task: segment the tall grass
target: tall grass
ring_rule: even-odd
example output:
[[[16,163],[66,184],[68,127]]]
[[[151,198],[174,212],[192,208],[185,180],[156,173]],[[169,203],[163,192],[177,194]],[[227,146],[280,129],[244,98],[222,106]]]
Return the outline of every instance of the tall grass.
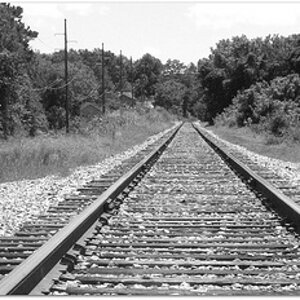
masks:
[[[172,126],[175,119],[165,111],[153,109],[149,111],[126,110],[121,112],[110,113],[103,117],[98,119],[94,119],[88,122],[78,122],[72,126],[72,133],[66,136],[63,132],[55,135],[43,135],[32,138],[12,138],[8,141],[2,142],[0,149],[0,182],[24,179],[32,179],[51,174],[67,175],[74,167],[96,163],[111,155],[121,152],[132,146],[142,142],[152,135]]]
[[[282,138],[271,135],[268,136],[264,133],[255,132],[248,127],[234,128],[229,128],[226,126],[217,126],[208,128],[211,130],[221,138],[235,144],[242,146],[251,151],[261,155],[289,162],[300,163],[300,143],[296,142],[292,140],[282,140]]]

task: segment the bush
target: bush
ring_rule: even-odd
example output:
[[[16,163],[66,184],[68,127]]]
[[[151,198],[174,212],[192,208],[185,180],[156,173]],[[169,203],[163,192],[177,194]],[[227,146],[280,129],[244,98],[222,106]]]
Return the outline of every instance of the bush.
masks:
[[[224,113],[217,115],[217,116],[214,121],[215,125],[218,126],[224,126],[233,127],[237,127],[237,119],[238,119],[236,110],[231,106],[227,108],[226,108],[224,112]]]
[[[298,74],[292,74],[285,77],[277,77],[268,84],[267,82],[261,82],[251,86],[249,89],[239,92],[233,100],[231,105],[224,110],[224,112],[216,117],[215,122],[231,127],[236,126],[240,127],[244,126],[248,126],[257,132],[258,130],[278,137],[283,136],[287,138],[294,138],[298,140],[298,135],[295,130],[298,126],[300,115],[300,79]]]
[[[266,134],[265,140],[265,144],[268,145],[276,145],[280,144],[285,140],[281,137],[275,136],[271,134]]]
[[[55,134],[45,134],[32,138],[16,138],[12,137],[7,141],[2,143],[0,147],[0,182],[28,178],[35,178],[51,174],[60,174],[65,175],[73,168],[77,166],[96,163],[110,155],[121,152],[134,145],[141,143],[150,136],[172,126],[172,122],[176,119],[163,109],[152,109],[144,114],[140,114],[134,110],[115,111],[104,116],[92,119],[91,121],[82,122],[77,118],[73,119],[71,125],[72,132],[68,135],[65,135],[64,130]],[[75,130],[72,125],[76,126]]]
[[[299,124],[295,126],[294,126],[289,129],[289,139],[294,140],[292,141],[300,142],[300,124]]]

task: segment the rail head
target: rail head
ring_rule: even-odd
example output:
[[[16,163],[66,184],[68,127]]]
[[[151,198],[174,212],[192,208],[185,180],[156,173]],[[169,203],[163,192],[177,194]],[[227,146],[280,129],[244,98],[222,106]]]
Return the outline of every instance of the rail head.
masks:
[[[164,150],[184,123],[180,123],[174,130],[172,134],[161,143],[154,150],[138,163],[130,170],[120,178],[94,201],[94,202],[78,215],[73,218],[70,223],[59,231],[53,236],[40,248],[9,273],[7,276],[0,281],[0,295],[27,295],[42,279],[73,245],[88,229],[97,219],[102,212],[105,204],[108,199],[113,199],[123,191],[127,186],[144,168],[151,160]]]
[[[248,184],[256,190],[260,192],[263,196],[271,201],[278,210],[278,213],[283,217],[292,222],[296,232],[300,234],[300,208],[294,201],[284,194],[272,184],[257,174],[247,166],[227,151],[222,149],[218,146],[206,135],[202,131],[197,125],[193,124],[193,126],[195,129],[212,148],[217,152],[219,152],[222,157],[230,163],[237,172],[241,174],[244,178],[248,180]]]

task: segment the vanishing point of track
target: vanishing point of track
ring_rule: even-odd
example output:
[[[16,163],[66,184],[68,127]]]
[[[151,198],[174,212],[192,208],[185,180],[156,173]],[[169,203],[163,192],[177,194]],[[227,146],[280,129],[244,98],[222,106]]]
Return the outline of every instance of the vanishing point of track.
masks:
[[[11,294],[42,293],[51,295],[300,295],[300,240],[299,236],[300,210],[298,205],[267,182],[208,141],[198,127],[187,123],[171,132],[165,140],[167,144],[157,146],[146,153],[146,157],[129,171],[110,186],[118,176],[111,176],[99,196],[99,188],[104,186],[105,178],[101,178],[80,190],[81,194],[73,197],[76,201],[72,205],[84,203],[85,208],[80,215],[66,222],[62,215],[58,216],[56,225],[62,229],[0,281],[0,295]],[[40,235],[42,227],[33,234],[28,229],[26,237],[21,235],[1,241],[6,243],[0,250],[10,249],[13,254],[19,253],[20,257],[2,258],[2,270],[10,268],[14,261],[26,256],[26,246],[30,248],[32,242],[42,245],[47,238]],[[41,224],[46,227],[50,211]],[[5,260],[11,260],[12,264],[5,264]],[[48,222],[50,230],[53,223]]]

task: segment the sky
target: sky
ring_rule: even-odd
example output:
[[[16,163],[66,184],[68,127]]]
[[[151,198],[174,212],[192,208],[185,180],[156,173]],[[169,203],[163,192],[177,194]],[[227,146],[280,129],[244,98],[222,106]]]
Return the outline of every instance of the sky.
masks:
[[[300,32],[300,2],[292,1],[279,2],[271,1],[252,1],[167,1],[108,1],[76,1],[28,1],[8,2],[14,5],[20,5],[23,9],[23,22],[32,29],[39,33],[38,37],[30,43],[32,49],[45,53],[51,53],[64,47],[64,18],[67,18],[67,25],[68,47],[75,49],[89,49],[100,48],[103,42],[106,49],[119,55],[121,49],[124,55],[128,57],[132,56],[133,60],[141,58],[145,53],[149,53],[165,63],[167,59],[178,59],[186,64],[192,62],[196,64],[199,59],[206,57],[210,54],[210,48],[215,46],[219,40],[245,34],[248,38],[263,37],[274,34],[286,36]]]

